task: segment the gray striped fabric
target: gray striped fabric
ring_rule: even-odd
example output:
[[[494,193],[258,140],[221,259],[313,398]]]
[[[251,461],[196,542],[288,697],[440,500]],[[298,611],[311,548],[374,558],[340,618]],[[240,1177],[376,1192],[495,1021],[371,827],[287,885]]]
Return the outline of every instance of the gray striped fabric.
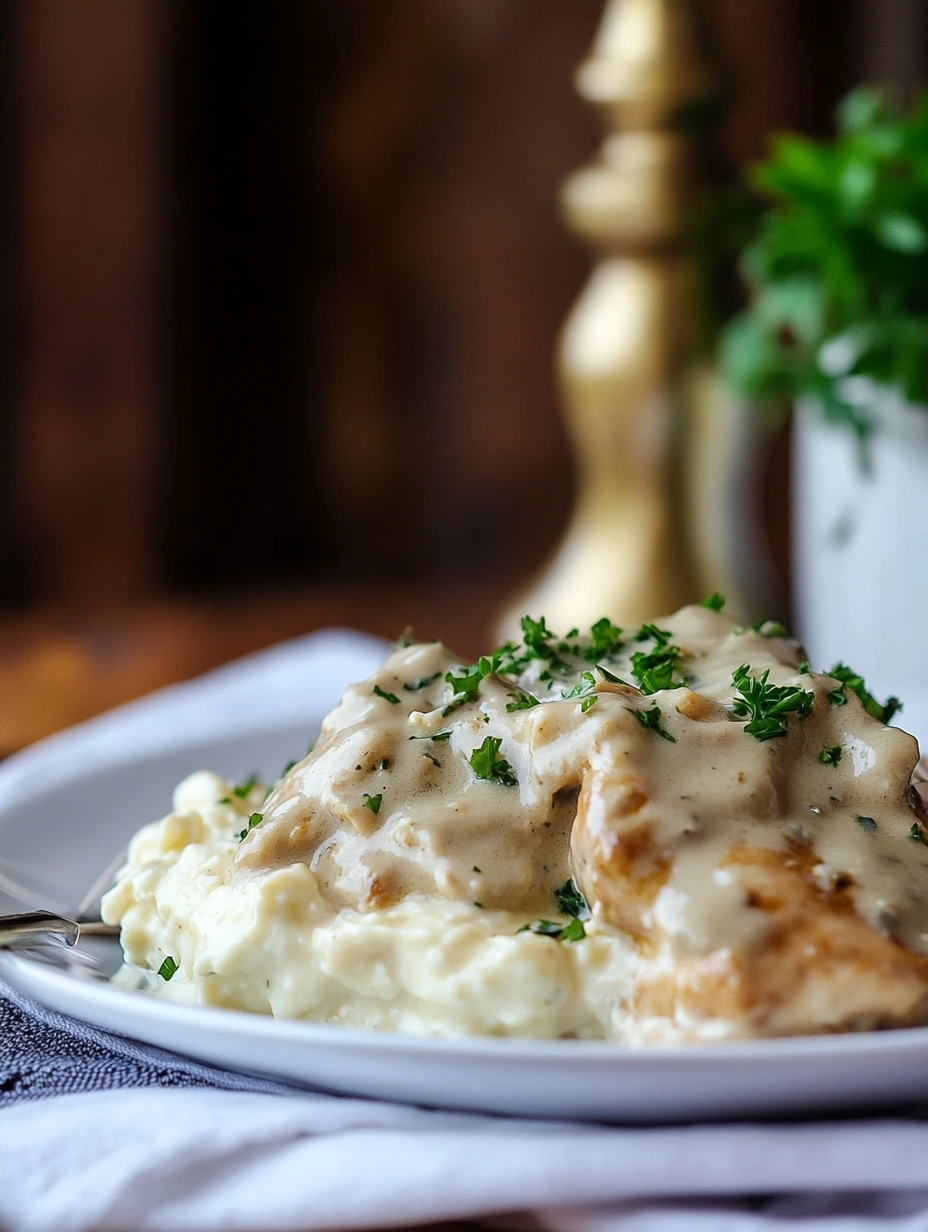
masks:
[[[298,1094],[298,1089],[258,1077],[249,1077],[213,1068],[179,1056],[111,1034],[48,1010],[0,980],[0,1108],[15,1101],[81,1092],[134,1087],[209,1087],[229,1090],[287,1094]]]

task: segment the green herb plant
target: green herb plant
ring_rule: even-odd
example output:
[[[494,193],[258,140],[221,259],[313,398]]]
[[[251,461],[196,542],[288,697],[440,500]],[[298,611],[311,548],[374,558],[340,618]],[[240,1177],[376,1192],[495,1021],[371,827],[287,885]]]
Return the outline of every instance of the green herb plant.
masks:
[[[757,234],[742,253],[742,271],[753,293],[750,307],[727,325],[722,338],[723,363],[733,386],[754,400],[768,402],[804,396],[815,400],[829,419],[848,426],[864,443],[876,425],[871,416],[850,398],[846,377],[867,377],[879,385],[897,387],[911,404],[928,405],[928,92],[908,110],[895,107],[878,90],[864,88],[853,91],[838,107],[836,138],[823,142],[788,133],[775,137],[769,157],[753,169],[752,184],[770,203]]]

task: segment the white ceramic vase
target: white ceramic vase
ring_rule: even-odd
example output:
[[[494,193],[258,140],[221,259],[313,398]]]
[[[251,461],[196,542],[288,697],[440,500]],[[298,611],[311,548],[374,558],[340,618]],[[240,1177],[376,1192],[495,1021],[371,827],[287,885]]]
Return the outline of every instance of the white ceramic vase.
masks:
[[[846,426],[827,423],[816,404],[799,405],[795,419],[794,458],[794,567],[797,633],[806,646],[813,668],[826,669],[839,659],[861,673],[880,700],[892,693],[907,701],[903,724],[928,735],[921,715],[928,719],[928,570],[925,555],[928,544],[928,408],[910,406],[895,392],[856,378],[855,401],[879,425],[868,443],[870,467],[862,466],[856,437]]]

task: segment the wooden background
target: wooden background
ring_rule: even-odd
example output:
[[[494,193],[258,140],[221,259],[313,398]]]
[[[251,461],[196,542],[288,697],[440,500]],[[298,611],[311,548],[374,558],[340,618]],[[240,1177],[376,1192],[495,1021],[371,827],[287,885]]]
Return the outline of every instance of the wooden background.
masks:
[[[573,478],[551,378],[555,336],[589,264],[556,215],[557,185],[596,148],[597,120],[574,95],[571,74],[593,38],[602,0],[153,0],[6,0],[0,13],[0,467],[0,752],[121,699],[291,633],[343,620],[391,634],[411,619],[475,654],[503,591],[537,564],[554,543],[570,508]],[[910,84],[923,75],[927,28],[922,0],[710,0],[705,7],[731,100],[714,155],[723,178],[761,151],[772,127],[827,132],[833,102],[860,77]],[[785,471],[780,457],[769,521],[785,569]]]

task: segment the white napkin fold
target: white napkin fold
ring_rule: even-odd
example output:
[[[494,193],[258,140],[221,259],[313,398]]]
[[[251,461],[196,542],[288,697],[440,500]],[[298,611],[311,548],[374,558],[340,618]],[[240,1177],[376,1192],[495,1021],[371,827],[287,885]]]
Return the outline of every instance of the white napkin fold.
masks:
[[[493,1217],[498,1226],[581,1232],[762,1232],[928,1231],[928,1124],[912,1119],[621,1129],[451,1114],[317,1094],[282,1096],[224,1090],[151,1088],[64,1095],[18,1103],[0,1111],[0,1226],[12,1232],[215,1232],[395,1227],[436,1220]],[[302,717],[334,703],[343,685],[370,672],[383,654],[383,643],[354,634],[329,633],[291,642],[186,685],[169,689],[45,741],[0,767],[0,801],[10,801],[37,776],[64,781],[74,773],[209,735],[238,734]]]

